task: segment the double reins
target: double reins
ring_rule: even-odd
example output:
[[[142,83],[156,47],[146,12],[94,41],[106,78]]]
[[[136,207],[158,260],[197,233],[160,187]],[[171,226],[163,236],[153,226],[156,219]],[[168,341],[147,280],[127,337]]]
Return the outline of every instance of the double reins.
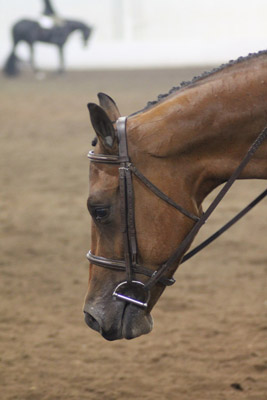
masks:
[[[119,144],[119,155],[112,155],[96,154],[92,151],[89,152],[88,157],[93,162],[112,164],[119,164],[119,182],[121,217],[121,231],[123,236],[124,250],[124,260],[115,260],[93,255],[90,250],[87,256],[88,260],[95,265],[107,268],[126,272],[126,281],[121,282],[114,290],[113,295],[127,302],[136,304],[142,307],[147,307],[151,289],[159,282],[164,285],[169,286],[176,281],[172,278],[166,278],[173,264],[182,258],[182,263],[188,260],[213,241],[228,229],[257,204],[267,195],[267,189],[232,219],[226,224],[202,243],[183,257],[183,255],[200,229],[205,223],[215,209],[222,200],[267,136],[267,127],[265,127],[251,146],[244,158],[212,202],[206,211],[199,217],[177,204],[159,189],[142,174],[130,160],[127,145],[127,134],[126,129],[127,117],[120,117],[117,122],[117,132]],[[134,195],[132,179],[132,173],[150,190],[160,198],[195,222],[194,226],[167,261],[155,272],[139,264],[138,263],[138,251],[135,226],[134,205]],[[139,281],[134,280],[134,274],[142,274],[150,277],[145,284]]]

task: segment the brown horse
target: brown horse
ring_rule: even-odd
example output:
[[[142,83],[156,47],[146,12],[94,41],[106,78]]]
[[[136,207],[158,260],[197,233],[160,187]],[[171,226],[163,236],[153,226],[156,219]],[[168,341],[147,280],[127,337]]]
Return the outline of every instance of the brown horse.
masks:
[[[120,116],[117,106],[109,96],[99,93],[100,106],[92,103],[88,105],[92,123],[97,135],[95,154],[91,153],[89,210],[93,218],[90,256],[89,287],[84,306],[86,323],[109,340],[124,338],[131,339],[150,332],[153,324],[150,312],[163,292],[166,285],[171,284],[171,279],[190,243],[186,242],[176,259],[172,259],[164,273],[149,287],[148,296],[144,299],[142,284],[146,285],[152,279],[146,276],[161,268],[196,224],[202,213],[202,202],[213,189],[228,180],[254,141],[267,123],[267,51],[239,59],[172,89],[167,95],[161,95],[157,101],[149,104],[142,110],[128,117],[126,126],[128,147],[119,143],[127,138],[120,125],[115,122]],[[267,145],[266,140],[240,174],[240,179],[267,179]],[[131,231],[125,240],[124,221],[136,232],[138,253],[133,249]],[[152,186],[138,176],[132,165],[136,167]],[[134,197],[130,192],[131,188],[127,179],[132,179]],[[125,207],[122,190],[126,191],[127,203]],[[162,196],[155,196],[155,186]],[[171,202],[163,201],[164,196]],[[127,175],[131,167],[132,175]],[[127,183],[121,187],[123,179]],[[171,201],[180,206],[172,206]],[[126,260],[129,253],[131,260]]]

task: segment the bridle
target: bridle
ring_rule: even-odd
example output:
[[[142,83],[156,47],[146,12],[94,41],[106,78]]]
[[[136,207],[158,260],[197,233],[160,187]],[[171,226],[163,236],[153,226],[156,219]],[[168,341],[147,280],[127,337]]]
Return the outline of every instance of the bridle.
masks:
[[[171,199],[161,191],[141,173],[131,161],[128,153],[126,125],[127,121],[127,117],[120,117],[116,122],[119,147],[119,155],[96,154],[92,151],[89,152],[88,157],[92,163],[118,164],[119,168],[119,185],[120,201],[121,223],[121,231],[123,236],[124,254],[124,260],[116,260],[94,255],[90,250],[87,255],[88,260],[94,265],[119,271],[125,271],[126,275],[126,280],[118,284],[113,293],[115,297],[144,308],[148,306],[151,290],[158,282],[165,286],[169,286],[175,283],[175,279],[166,277],[174,263],[183,258],[182,263],[186,261],[205,247],[236,222],[267,195],[267,189],[230,221],[209,238],[183,257],[183,255],[197,233],[204,224],[238,177],[258,148],[267,137],[267,127],[264,128],[252,145],[239,165],[217,195],[206,211],[199,217],[193,214]],[[134,193],[132,179],[133,174],[150,190],[156,195],[183,214],[195,222],[194,226],[167,261],[161,265],[157,271],[153,271],[146,267],[138,263],[138,250],[135,226],[134,199]],[[134,279],[135,274],[140,274],[150,277],[146,283]]]

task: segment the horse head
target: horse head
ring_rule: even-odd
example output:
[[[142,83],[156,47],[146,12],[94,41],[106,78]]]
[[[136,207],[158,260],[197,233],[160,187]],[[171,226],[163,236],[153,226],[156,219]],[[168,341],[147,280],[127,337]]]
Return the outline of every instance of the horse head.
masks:
[[[93,28],[88,26],[89,25],[83,24],[82,28],[81,29],[83,37],[83,40],[84,46],[87,46],[89,38],[92,32]]]
[[[99,94],[100,105],[88,104],[92,124],[98,138],[95,152],[89,152],[90,165],[90,193],[87,206],[92,217],[91,251],[87,254],[90,262],[89,285],[84,307],[86,323],[109,340],[124,338],[130,339],[149,332],[153,326],[151,312],[167,285],[173,284],[172,276],[184,256],[195,236],[236,179],[267,179],[267,158],[267,122],[265,105],[267,100],[267,52],[260,52],[240,59],[176,88],[138,112],[127,117],[121,117],[115,102],[107,95]],[[206,211],[202,213],[202,201],[213,189],[226,182]],[[265,191],[260,198],[267,196]]]
[[[92,328],[98,331],[108,340],[114,340],[122,338],[130,339],[150,332],[153,325],[151,311],[164,290],[164,285],[160,280],[150,291],[147,307],[141,307],[135,304],[126,302],[113,296],[114,288],[125,280],[125,272],[116,270],[101,268],[91,260],[89,276],[89,285],[84,307],[86,323]],[[141,181],[133,178],[135,225],[138,250],[138,262],[152,273],[160,268],[194,224],[191,219],[153,194]],[[90,194],[88,200],[88,209],[93,219],[91,235],[91,252],[97,257],[103,257],[108,260],[124,260],[125,244],[121,228],[121,213],[122,201],[118,165],[92,162],[90,168]],[[198,214],[199,212],[188,190],[180,190],[185,188],[181,170],[177,179],[177,165],[167,157],[159,157],[154,150],[156,144],[153,138],[154,129],[161,129],[145,121],[139,122],[139,116],[128,117],[127,126],[128,148],[132,163],[138,167],[153,184],[192,213]],[[107,95],[99,94],[100,106],[92,103],[88,105],[92,124],[98,139],[95,154],[107,155],[108,157],[117,155],[119,146],[116,122],[120,115],[119,111],[114,101]],[[135,275],[141,284],[148,282],[149,277],[139,274],[140,268]],[[171,278],[177,266],[177,261],[169,270],[165,279]],[[135,289],[129,286],[125,290],[124,295],[135,296]],[[175,182],[172,178],[176,175]],[[149,135],[150,140],[146,142]]]

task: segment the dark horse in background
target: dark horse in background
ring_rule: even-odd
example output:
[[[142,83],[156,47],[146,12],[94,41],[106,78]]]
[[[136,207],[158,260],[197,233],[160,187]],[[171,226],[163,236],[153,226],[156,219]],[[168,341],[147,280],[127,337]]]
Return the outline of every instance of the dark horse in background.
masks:
[[[22,41],[26,42],[30,48],[30,63],[33,70],[36,71],[34,56],[34,46],[36,42],[41,42],[56,45],[58,48],[60,61],[59,72],[63,72],[65,68],[64,57],[64,46],[70,34],[76,31],[80,31],[85,45],[86,45],[92,31],[92,28],[81,22],[73,20],[62,20],[61,23],[50,28],[44,28],[36,21],[28,19],[24,19],[16,22],[12,29],[13,47],[10,55],[8,58],[4,67],[4,73],[9,76],[16,76],[19,72],[19,60],[15,53],[15,50],[18,43]]]

